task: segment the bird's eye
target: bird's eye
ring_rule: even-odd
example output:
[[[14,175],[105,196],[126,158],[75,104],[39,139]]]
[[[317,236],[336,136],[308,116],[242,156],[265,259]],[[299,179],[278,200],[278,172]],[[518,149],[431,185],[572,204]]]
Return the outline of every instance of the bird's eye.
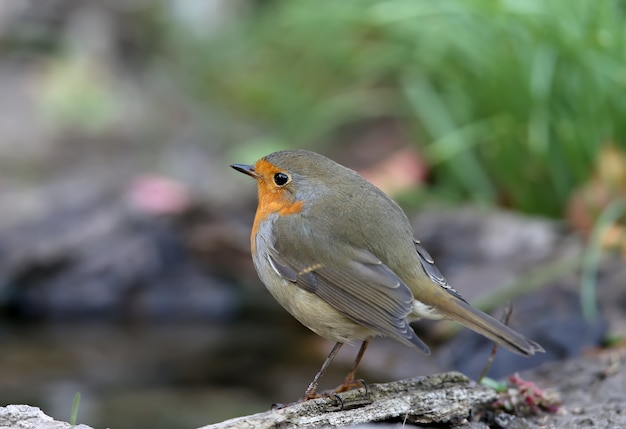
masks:
[[[275,184],[280,187],[285,185],[290,181],[290,177],[287,174],[279,172],[274,175],[273,178]]]

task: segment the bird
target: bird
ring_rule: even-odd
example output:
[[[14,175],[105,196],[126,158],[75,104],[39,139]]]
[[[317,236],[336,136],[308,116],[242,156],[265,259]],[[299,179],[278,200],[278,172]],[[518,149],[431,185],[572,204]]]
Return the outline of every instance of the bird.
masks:
[[[296,319],[318,335],[336,343],[300,400],[305,401],[324,395],[317,392],[320,379],[343,345],[361,341],[361,346],[352,367],[341,385],[332,391],[334,395],[361,386],[365,383],[355,378],[357,369],[371,339],[378,336],[387,337],[427,354],[431,352],[409,324],[420,319],[451,319],[518,354],[529,356],[545,351],[541,346],[489,315],[473,307],[450,285],[436,266],[432,257],[414,236],[414,231],[405,213],[396,202],[356,172],[318,153],[301,149],[276,151],[258,160],[254,165],[232,164],[232,168],[255,179],[257,184],[258,203],[250,237],[251,254],[257,274],[272,296]]]

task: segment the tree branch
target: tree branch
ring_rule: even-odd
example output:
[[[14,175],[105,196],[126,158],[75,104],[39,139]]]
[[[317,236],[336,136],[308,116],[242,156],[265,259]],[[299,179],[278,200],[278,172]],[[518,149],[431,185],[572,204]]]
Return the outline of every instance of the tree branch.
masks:
[[[467,418],[474,407],[493,401],[497,394],[491,389],[476,385],[461,373],[451,372],[424,377],[420,377],[383,384],[369,385],[367,395],[364,388],[342,393],[343,407],[338,399],[333,397],[320,398],[302,403],[291,404],[286,407],[248,416],[240,417],[203,427],[198,429],[265,428],[318,428],[324,426],[343,426],[374,422],[399,422],[455,426]]]

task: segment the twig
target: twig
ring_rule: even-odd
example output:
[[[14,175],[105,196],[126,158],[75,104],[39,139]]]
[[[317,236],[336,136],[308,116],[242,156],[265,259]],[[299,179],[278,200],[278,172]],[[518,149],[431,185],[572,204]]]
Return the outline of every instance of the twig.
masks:
[[[480,384],[486,376],[492,364],[498,349],[499,344],[494,342],[492,349],[484,368],[479,377],[477,383]],[[512,306],[510,302],[505,307],[502,320],[503,324],[508,326],[512,312]]]

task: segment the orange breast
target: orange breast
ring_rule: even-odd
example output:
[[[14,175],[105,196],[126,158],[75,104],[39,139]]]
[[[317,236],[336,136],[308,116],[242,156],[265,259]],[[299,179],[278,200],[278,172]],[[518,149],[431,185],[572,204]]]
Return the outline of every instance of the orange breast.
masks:
[[[272,164],[264,160],[260,160],[255,166],[255,171],[261,176],[258,180],[258,205],[253,224],[251,236],[251,242],[252,252],[256,251],[255,238],[262,222],[266,221],[271,214],[276,213],[280,216],[285,216],[300,213],[303,207],[303,201],[294,201],[290,193],[283,188],[275,186],[272,180],[275,173],[281,171]]]

